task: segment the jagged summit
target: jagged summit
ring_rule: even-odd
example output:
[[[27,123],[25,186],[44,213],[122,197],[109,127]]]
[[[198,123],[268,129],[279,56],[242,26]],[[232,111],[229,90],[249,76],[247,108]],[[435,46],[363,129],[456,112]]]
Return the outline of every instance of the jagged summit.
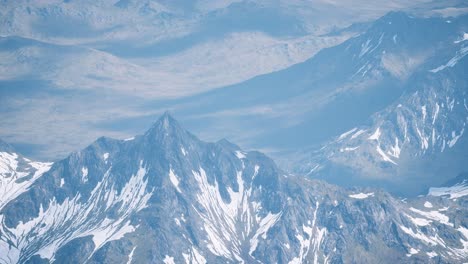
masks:
[[[186,132],[181,126],[176,119],[172,117],[170,113],[167,110],[153,125],[145,134],[146,135],[166,134],[178,131],[184,131]]]
[[[193,135],[180,125],[178,121],[167,111],[166,111],[148,131],[147,130],[143,136],[143,139],[147,144],[155,146],[155,145],[164,146],[167,148],[175,147],[176,146],[191,145],[201,141]]]

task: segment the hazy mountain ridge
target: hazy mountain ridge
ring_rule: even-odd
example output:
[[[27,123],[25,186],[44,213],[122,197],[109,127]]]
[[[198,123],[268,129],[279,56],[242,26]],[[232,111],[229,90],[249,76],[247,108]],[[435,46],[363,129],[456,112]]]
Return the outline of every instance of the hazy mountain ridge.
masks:
[[[464,134],[468,116],[466,100],[466,43],[463,29],[467,28],[465,15],[453,21],[455,25],[441,19],[430,20],[413,18],[399,12],[397,20],[382,19],[379,24],[389,29],[368,34],[375,37],[365,41],[361,39],[363,55],[370,51],[374,53],[371,60],[364,55],[363,67],[357,73],[363,75],[389,74],[400,79],[392,88],[402,90],[401,95],[381,110],[373,114],[368,125],[364,122],[321,146],[321,149],[307,151],[298,155],[299,159],[293,167],[293,171],[318,177],[335,183],[384,186],[393,192],[406,195],[418,193],[434,184],[442,184],[447,178],[454,177],[468,169],[464,165],[466,138]],[[404,57],[411,61],[411,57],[418,54],[426,54],[411,70],[400,66],[395,67],[401,70],[401,74],[395,72],[393,67],[389,67],[387,60],[390,54],[414,54]],[[390,30],[396,23],[409,23],[409,28],[416,28],[412,35],[404,32],[393,35]],[[434,27],[444,27],[446,23],[451,30],[436,30],[431,34],[418,31],[430,24]],[[422,35],[426,35],[424,47],[414,42],[423,39]],[[363,68],[373,62],[370,73]],[[377,35],[390,37],[383,37],[376,43]],[[374,89],[381,89],[377,86],[370,86]],[[405,188],[399,187],[404,182]],[[405,62],[396,60],[400,64]],[[442,36],[438,32],[444,32]]]
[[[463,243],[468,240],[464,231],[467,225],[465,209],[466,197],[462,196],[456,200],[430,196],[402,202],[381,191],[356,189],[347,190],[319,181],[313,181],[285,174],[268,158],[259,152],[245,152],[225,140],[214,143],[204,143],[180,127],[172,117],[166,114],[143,135],[125,140],[101,138],[89,147],[55,163],[49,171],[32,183],[31,187],[1,209],[0,249],[5,263],[41,263],[51,259],[60,262],[72,259],[78,263],[143,262],[182,262],[191,263],[228,262],[267,263],[271,262],[298,263],[313,261],[337,263],[360,261],[413,262],[464,262],[468,256]]]

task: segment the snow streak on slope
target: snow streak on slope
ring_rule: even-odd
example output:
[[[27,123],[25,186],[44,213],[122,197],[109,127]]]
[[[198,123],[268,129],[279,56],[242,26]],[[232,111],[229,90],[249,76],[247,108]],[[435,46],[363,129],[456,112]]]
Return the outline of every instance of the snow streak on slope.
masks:
[[[200,167],[199,172],[193,171],[192,172],[199,186],[200,191],[197,195],[197,200],[200,205],[202,210],[194,208],[203,221],[204,226],[208,239],[208,248],[213,254],[227,258],[236,261],[242,261],[243,249],[243,243],[249,243],[249,254],[252,254],[256,249],[259,237],[266,239],[266,235],[268,231],[278,220],[281,216],[281,212],[275,214],[268,212],[266,216],[260,217],[261,204],[252,202],[252,187],[246,190],[241,171],[237,171],[237,177],[238,191],[236,192],[229,188],[228,191],[231,201],[228,203],[223,200],[219,191],[218,183],[215,181],[214,185],[209,184],[205,170]]]
[[[433,196],[449,196],[451,200],[452,199],[456,199],[468,195],[468,183],[463,183],[448,187],[433,187],[429,189],[429,191],[428,195]]]
[[[111,181],[112,175],[112,167],[106,172],[103,178],[92,191],[88,200],[83,202],[80,193],[72,198],[66,198],[61,204],[54,198],[46,205],[42,205],[37,217],[26,222],[19,222],[16,227],[8,227],[5,223],[4,216],[0,214],[0,262],[5,263],[14,263],[26,261],[34,255],[38,254],[43,258],[53,260],[55,254],[58,249],[74,239],[88,236],[92,236],[95,247],[93,253],[107,242],[120,239],[127,233],[135,231],[135,227],[130,224],[130,216],[146,207],[148,201],[152,194],[146,191],[147,186],[146,171],[141,160],[137,173],[133,175],[122,189],[118,190]],[[111,209],[115,209],[116,216],[108,218],[107,213]]]
[[[302,224],[302,235],[296,228],[296,238],[300,241],[299,256],[292,259],[288,264],[298,264],[305,262],[312,245],[312,250],[314,262],[312,263],[316,264],[319,263],[318,260],[320,254],[322,254],[320,247],[328,230],[324,227],[320,229],[317,225],[317,213],[320,205],[318,200],[315,205],[314,215],[313,213],[312,223],[308,220],[308,226]],[[327,263],[326,259],[324,262]]]
[[[33,162],[23,158],[14,153],[0,152],[0,210],[9,202],[14,199],[27,190],[32,183],[50,169],[52,163]],[[18,166],[20,159],[25,162],[27,167],[21,170]],[[25,178],[30,175],[31,175],[31,178]]]

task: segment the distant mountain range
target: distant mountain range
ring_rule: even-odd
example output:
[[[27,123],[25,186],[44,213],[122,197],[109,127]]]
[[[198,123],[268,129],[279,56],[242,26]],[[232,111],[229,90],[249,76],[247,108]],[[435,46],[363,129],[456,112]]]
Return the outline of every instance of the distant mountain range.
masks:
[[[440,184],[468,170],[467,164],[465,127],[468,115],[467,88],[468,15],[449,18],[441,17],[416,17],[403,12],[391,12],[370,25],[365,32],[334,47],[324,49],[307,61],[277,72],[257,77],[245,82],[192,97],[171,102],[181,109],[177,113],[188,118],[189,125],[202,134],[208,133],[207,125],[226,128],[227,137],[239,141],[244,145],[266,150],[289,172],[321,178],[331,182],[344,185],[379,186],[399,195],[417,195],[433,184]]]
[[[0,197],[7,197],[0,209],[0,260],[4,263],[135,263],[308,263],[416,263],[462,263],[468,261],[467,195],[454,190],[466,184],[466,177],[443,190],[431,188],[429,195],[413,199],[399,200],[382,191],[371,189],[344,189],[324,182],[286,174],[269,158],[258,152],[246,152],[224,139],[215,143],[204,143],[182,128],[167,112],[145,134],[124,140],[100,138],[88,147],[52,164],[35,163],[24,158],[3,142],[0,151],[1,185],[9,184],[10,188],[2,188]]]

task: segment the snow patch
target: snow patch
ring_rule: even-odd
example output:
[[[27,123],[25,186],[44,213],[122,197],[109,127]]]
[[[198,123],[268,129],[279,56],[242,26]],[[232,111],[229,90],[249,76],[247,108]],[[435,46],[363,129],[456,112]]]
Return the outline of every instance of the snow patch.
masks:
[[[410,257],[411,257],[411,256],[419,253],[419,250],[413,249],[415,248],[410,248],[409,253],[405,256]]]
[[[463,37],[462,35],[461,39],[454,41],[455,44],[457,44],[464,41],[468,40],[468,33],[463,33]]]
[[[423,122],[425,122],[427,114],[427,112],[426,105],[425,105],[421,107],[422,110]]]
[[[378,127],[374,133],[367,139],[371,140],[379,140],[381,134],[380,127]]]
[[[133,259],[134,252],[136,248],[136,246],[135,246],[130,253],[128,257],[128,259],[127,264],[131,264]]]
[[[417,239],[425,243],[426,244],[433,246],[439,245],[443,247],[446,247],[444,242],[437,234],[433,236],[428,236],[418,230],[415,233],[412,229],[399,225],[400,229],[405,233],[416,239]]]
[[[240,151],[236,151],[235,154],[236,155],[238,159],[245,159],[246,157],[244,153]]]
[[[397,163],[395,162],[385,154],[385,152],[381,149],[380,145],[377,145],[376,150],[380,156],[381,156],[383,160],[391,163],[395,165],[397,165]]]
[[[130,224],[130,216],[146,207],[148,201],[152,194],[146,192],[147,185],[146,170],[142,165],[142,160],[138,170],[118,192],[114,187],[111,172],[112,167],[107,170],[101,181],[96,184],[90,195],[89,199],[84,201],[79,194],[72,198],[67,197],[60,205],[55,198],[50,201],[46,209],[41,205],[38,215],[27,222],[21,222],[15,227],[10,228],[5,225],[4,215],[0,215],[0,252],[6,252],[0,259],[8,259],[8,263],[17,263],[20,256],[29,257],[22,252],[31,252],[49,260],[53,262],[55,253],[60,247],[77,238],[91,236],[95,245],[94,252],[98,251],[107,242],[120,239],[126,234],[134,231],[135,227]],[[106,217],[102,213],[113,209],[117,214],[112,220]],[[67,236],[63,236],[58,232],[50,232],[53,230],[67,230]]]
[[[374,196],[374,193],[372,192],[370,193],[362,193],[354,194],[350,194],[349,197],[355,199],[365,199],[369,197]]]
[[[387,153],[391,156],[395,158],[399,158],[400,156],[401,150],[399,144],[399,139],[397,138],[395,138],[395,145],[390,147],[390,149]]]
[[[182,193],[180,189],[179,188],[179,180],[177,176],[172,169],[173,168],[170,168],[169,173],[169,177],[171,182],[179,193]]]
[[[278,221],[282,214],[282,212],[275,214],[270,213],[262,219],[257,230],[255,234],[250,241],[250,246],[249,255],[253,255],[252,254],[256,249],[259,241],[258,240],[259,236],[260,236],[264,239],[266,239],[268,230]]]
[[[406,216],[414,225],[419,226],[427,226],[431,224],[432,222],[432,221],[425,219],[421,218],[413,217],[409,215],[406,215]]]
[[[431,203],[427,201],[424,203],[424,207],[428,208],[432,208],[433,207],[432,203]]]
[[[339,136],[338,140],[342,140],[347,137],[351,134],[354,133],[357,129],[358,128],[354,128],[344,133]]]
[[[360,148],[359,147],[359,146],[355,147],[348,147],[342,148],[341,147],[340,152],[347,152],[354,151]]]
[[[82,178],[81,176],[82,182],[86,183],[88,180],[88,168],[86,167],[82,167],[81,171],[82,173]]]
[[[166,255],[163,261],[164,263],[165,264],[175,264],[174,259],[174,258],[167,255]]]
[[[206,259],[202,256],[198,250],[192,246],[191,250],[186,254],[187,253],[182,253],[183,256],[186,264],[205,264],[207,263]]]
[[[362,134],[365,133],[365,130],[360,130],[358,131],[350,137],[352,138],[350,139],[355,139],[356,138]]]
[[[464,128],[463,128],[460,133],[460,134],[457,135],[455,131],[452,131],[452,139],[448,142],[448,146],[451,148],[456,144],[459,139],[464,133]]]
[[[18,170],[18,164],[20,157],[14,153],[0,152],[0,210],[8,203],[29,189],[29,188],[34,182],[51,168],[52,163],[33,162],[23,159],[28,162],[28,167],[23,171]],[[30,180],[22,180],[24,177],[31,176]]]
[[[465,184],[461,183],[463,184],[458,184],[451,187],[440,187],[436,188],[434,187],[429,189],[429,191],[428,195],[433,196],[446,196],[446,195],[450,197],[450,199],[455,199],[468,195],[468,184]]]
[[[430,70],[430,72],[435,73],[436,73],[445,69],[449,67],[454,67],[458,62],[460,60],[466,55],[468,54],[468,45],[467,47],[463,47],[460,51],[458,51],[456,55],[445,64],[438,67],[434,69]]]
[[[427,212],[416,209],[412,207],[411,206],[410,210],[420,215],[432,220],[437,221],[443,224],[454,227],[453,226],[453,225],[454,224],[449,222],[449,217],[443,214],[438,211],[431,211]]]

